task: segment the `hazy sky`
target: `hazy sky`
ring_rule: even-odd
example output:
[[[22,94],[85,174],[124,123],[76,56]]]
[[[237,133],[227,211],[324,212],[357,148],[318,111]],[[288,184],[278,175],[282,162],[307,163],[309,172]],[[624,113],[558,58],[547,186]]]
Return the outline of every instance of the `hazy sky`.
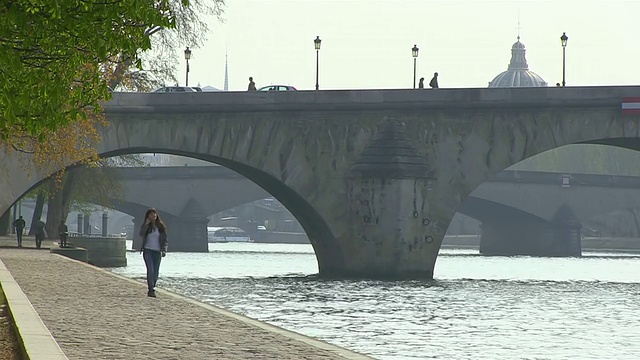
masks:
[[[228,0],[223,24],[211,18],[211,31],[205,46],[193,50],[189,76],[190,84],[210,85],[222,89],[224,83],[225,49],[228,53],[230,90],[246,90],[249,75],[253,77],[258,87],[273,83],[294,85],[300,90],[312,90],[315,86],[316,54],[313,41],[319,35],[321,39],[319,89],[411,88],[413,84],[413,61],[411,49],[415,43],[420,49],[417,61],[417,74],[428,82],[434,71],[439,72],[440,87],[487,87],[489,81],[506,69],[511,56],[510,49],[520,31],[521,40],[526,46],[529,67],[552,86],[562,80],[562,49],[559,38],[565,31],[569,38],[566,53],[566,86],[640,84],[640,45],[638,41],[640,30],[640,0],[621,1],[559,0],[555,1],[423,0]],[[177,76],[184,85],[184,63],[182,51],[187,44],[177,46],[182,62]]]

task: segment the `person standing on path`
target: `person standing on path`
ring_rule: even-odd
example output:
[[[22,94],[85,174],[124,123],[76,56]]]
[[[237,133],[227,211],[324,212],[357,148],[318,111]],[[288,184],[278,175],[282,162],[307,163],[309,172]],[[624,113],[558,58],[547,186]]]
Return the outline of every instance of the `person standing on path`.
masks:
[[[148,297],[156,297],[155,291],[155,287],[158,279],[161,260],[166,254],[168,246],[166,225],[162,222],[155,209],[152,208],[147,210],[144,223],[141,227],[139,234],[143,237],[141,250],[146,267],[147,273]]]
[[[46,229],[46,224],[42,221],[41,220],[37,220],[35,227],[36,227],[35,234],[36,248],[40,249],[41,247],[42,242],[45,238],[46,236],[46,232],[45,227]]]
[[[419,87],[419,89],[423,89],[424,87],[424,77],[421,77],[419,81],[418,89]]]
[[[19,216],[19,218],[15,220],[13,225],[14,225],[16,233],[18,245],[18,247],[22,247],[22,239],[23,231],[26,226],[26,223],[22,216]]]
[[[64,220],[61,220],[60,224],[59,225],[58,230],[60,242],[60,247],[65,248],[63,247],[67,247],[68,226],[66,225]]]
[[[252,77],[249,77],[249,80],[248,91],[256,91],[257,89]]]

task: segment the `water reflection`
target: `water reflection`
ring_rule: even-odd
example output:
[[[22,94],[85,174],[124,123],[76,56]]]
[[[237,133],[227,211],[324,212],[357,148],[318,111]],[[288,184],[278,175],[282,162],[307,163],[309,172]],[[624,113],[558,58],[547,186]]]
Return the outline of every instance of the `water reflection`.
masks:
[[[600,254],[577,258],[482,257],[471,251],[445,251],[438,259],[435,281],[384,282],[380,281],[329,281],[316,278],[317,264],[311,247],[306,245],[239,244],[211,244],[209,253],[172,253],[163,261],[160,286],[276,325],[384,359],[636,359],[640,349],[636,340],[640,334],[640,323],[635,314],[640,305],[640,257]],[[136,278],[144,278],[144,265],[138,253],[128,253],[129,267],[113,271]]]

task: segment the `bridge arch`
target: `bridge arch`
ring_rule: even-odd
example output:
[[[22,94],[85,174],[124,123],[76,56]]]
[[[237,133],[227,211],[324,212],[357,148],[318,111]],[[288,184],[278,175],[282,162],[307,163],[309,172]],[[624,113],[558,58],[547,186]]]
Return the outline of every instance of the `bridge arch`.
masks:
[[[110,157],[129,154],[150,153],[160,153],[194,158],[223,166],[242,175],[263,189],[285,206],[302,226],[314,249],[318,263],[319,272],[331,273],[332,269],[344,267],[341,249],[325,220],[309,203],[292,188],[267,172],[239,162],[217,156],[157,147],[155,148],[122,148],[112,151],[101,153],[100,157]]]

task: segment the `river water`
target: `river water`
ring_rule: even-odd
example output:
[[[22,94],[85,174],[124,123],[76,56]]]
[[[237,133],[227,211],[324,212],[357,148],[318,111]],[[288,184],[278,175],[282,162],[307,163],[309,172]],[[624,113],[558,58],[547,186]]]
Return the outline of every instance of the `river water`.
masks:
[[[381,359],[639,359],[640,352],[640,256],[596,253],[577,258],[487,257],[470,250],[441,250],[435,270],[436,281],[330,281],[317,278],[317,263],[311,245],[240,243],[210,244],[208,253],[170,253],[163,259],[158,286],[218,306]],[[145,268],[140,253],[128,252],[128,267],[111,270],[122,275],[144,280]]]

